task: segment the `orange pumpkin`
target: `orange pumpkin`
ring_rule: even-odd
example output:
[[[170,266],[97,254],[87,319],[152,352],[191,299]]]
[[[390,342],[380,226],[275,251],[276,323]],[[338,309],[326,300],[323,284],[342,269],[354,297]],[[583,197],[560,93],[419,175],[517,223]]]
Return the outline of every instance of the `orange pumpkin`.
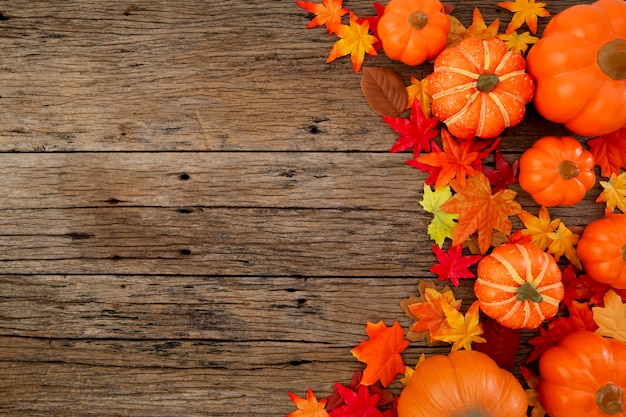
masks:
[[[580,4],[567,8],[553,17],[544,30],[542,38],[531,48],[527,57],[528,72],[535,80],[537,86],[534,100],[534,104],[539,113],[550,121],[564,124],[571,132],[585,136],[597,136],[606,134],[626,126],[626,3],[622,0],[600,0],[590,4]]]
[[[626,344],[617,340],[606,338],[588,331],[580,331],[571,334],[562,339],[557,346],[553,346],[541,355],[539,363],[540,380],[537,387],[540,404],[551,417],[626,417],[626,399],[624,395],[626,388]]]
[[[584,150],[580,142],[574,138],[567,136],[559,137],[547,136],[540,139],[524,152],[519,162],[519,183],[522,189],[529,193],[538,204],[545,206],[572,205],[581,201],[588,190],[594,186],[596,178],[594,171],[594,157],[589,151]]]
[[[525,62],[521,54],[509,50],[503,41],[497,38],[488,39],[466,38],[455,46],[444,50],[434,61],[434,72],[428,76],[429,90],[432,96],[432,104],[431,108],[433,115],[446,124],[451,134],[459,139],[470,139],[476,136],[483,138],[492,138],[497,136],[506,128],[518,124],[524,117],[527,103],[531,101],[534,91],[533,79],[525,72]]]
[[[384,15],[378,20],[377,33],[386,55],[390,58],[412,66],[418,65],[437,56],[445,48],[447,36],[450,30],[450,21],[444,10],[442,3],[438,0],[391,0],[385,8]]]
[[[484,313],[504,326],[516,329],[522,328],[531,329],[539,327],[544,320],[552,318],[558,311],[559,306],[564,294],[564,289],[561,280],[562,274],[554,258],[532,243],[505,243],[495,248],[479,262],[477,269],[477,279],[473,288],[481,309]]]
[[[610,214],[601,219],[594,220],[586,226],[577,245],[577,253],[584,267],[586,274],[595,281],[608,284],[617,289],[626,289],[626,214]]]
[[[403,389],[398,401],[398,417],[448,417],[469,416],[492,417],[525,417],[527,410],[527,399],[524,389],[516,378],[509,372],[501,368],[488,356],[480,352],[468,350],[459,350],[446,355],[436,355],[428,358],[417,366],[408,385]]]

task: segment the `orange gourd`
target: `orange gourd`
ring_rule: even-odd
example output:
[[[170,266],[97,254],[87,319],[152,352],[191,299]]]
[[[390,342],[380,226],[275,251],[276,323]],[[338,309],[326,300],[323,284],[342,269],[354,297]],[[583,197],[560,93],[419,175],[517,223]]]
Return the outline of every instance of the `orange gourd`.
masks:
[[[606,338],[588,331],[580,331],[571,334],[562,339],[557,346],[553,346],[541,355],[539,363],[540,380],[537,387],[539,403],[551,417],[626,417],[626,401],[624,395],[626,388],[626,344],[617,340]]]
[[[390,58],[412,66],[418,65],[437,56],[445,48],[447,36],[450,30],[450,21],[444,10],[442,3],[438,0],[391,0],[385,8],[384,15],[378,20],[377,33],[386,55]]]
[[[586,226],[577,245],[577,253],[588,276],[598,282],[608,284],[617,289],[626,289],[626,214],[610,214],[604,218],[594,220]]]
[[[534,104],[539,113],[548,120],[563,124],[573,133],[585,136],[597,136],[606,134],[626,126],[626,3],[622,0],[600,0],[590,4],[580,4],[567,8],[553,17],[544,30],[542,38],[531,48],[527,57],[528,72],[535,79],[536,85]]]
[[[484,313],[506,327],[517,329],[521,328],[532,329],[539,327],[544,320],[552,318],[558,311],[559,304],[564,294],[564,289],[561,280],[562,274],[554,258],[533,244],[529,243],[506,243],[494,248],[490,254],[481,259],[477,268],[477,279],[473,288],[481,309]]]
[[[398,402],[398,417],[459,417],[464,416],[487,417],[525,417],[527,410],[527,399],[524,389],[516,378],[509,372],[501,368],[488,356],[480,352],[468,350],[459,350],[446,355],[436,355],[428,358],[417,366],[408,385],[403,389]]]
[[[592,154],[584,149],[579,141],[569,136],[558,137],[547,136],[540,139],[524,152],[519,162],[519,183],[522,189],[529,193],[538,204],[543,206],[572,205],[581,201],[588,190],[594,186],[596,178],[594,171],[594,159]]]
[[[428,77],[429,91],[432,96],[432,104],[431,108],[433,115],[446,124],[450,133],[459,139],[470,139],[476,136],[483,138],[492,138],[498,136],[505,128],[517,125],[524,117],[527,103],[531,101],[534,91],[533,79],[525,72],[525,61],[521,54],[509,50],[502,40],[496,38],[488,39],[466,38],[455,46],[444,50],[434,61],[434,72]]]

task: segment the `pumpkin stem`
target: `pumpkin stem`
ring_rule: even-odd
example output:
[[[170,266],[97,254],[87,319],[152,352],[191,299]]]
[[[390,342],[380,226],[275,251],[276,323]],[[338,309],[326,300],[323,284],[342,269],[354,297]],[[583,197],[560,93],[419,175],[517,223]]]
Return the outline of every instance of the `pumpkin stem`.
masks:
[[[477,89],[481,91],[486,93],[492,90],[496,86],[499,81],[498,75],[492,74],[480,74],[477,80]]]
[[[533,286],[533,285],[527,282],[520,286],[517,292],[517,299],[521,301],[531,301],[537,303],[543,302],[543,297]]]
[[[624,410],[624,393],[622,388],[611,383],[608,383],[597,391],[595,397],[597,406],[605,413],[609,415],[614,415],[621,414]]]
[[[596,60],[598,65],[607,76],[615,80],[621,80],[626,79],[626,40],[618,38],[607,43],[600,48],[596,56]]]
[[[420,11],[416,11],[416,12],[411,13],[408,18],[408,24],[412,27],[417,30],[420,30],[427,26],[428,22],[428,17],[424,12]]]
[[[579,175],[579,170],[577,166],[574,162],[568,160],[564,160],[559,164],[558,169],[559,174],[566,180],[574,178]]]
[[[625,244],[622,248],[622,258],[623,258],[625,262],[626,260],[626,246]]]

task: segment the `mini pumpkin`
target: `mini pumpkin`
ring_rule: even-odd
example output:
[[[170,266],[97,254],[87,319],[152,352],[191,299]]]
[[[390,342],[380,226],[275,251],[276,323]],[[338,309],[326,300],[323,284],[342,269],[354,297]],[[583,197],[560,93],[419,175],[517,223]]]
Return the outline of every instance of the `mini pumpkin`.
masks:
[[[534,104],[539,113],[548,120],[563,124],[573,133],[585,136],[597,136],[606,134],[626,126],[626,3],[622,0],[600,0],[590,4],[581,4],[572,6],[555,15],[547,25],[540,40],[530,50],[527,57],[528,71],[537,83]]]
[[[385,8],[383,15],[379,20],[377,28],[377,33],[386,55],[390,58],[412,66],[418,65],[437,56],[445,48],[447,36],[450,30],[450,21],[444,10],[442,3],[438,0],[391,0]]]
[[[586,274],[595,281],[606,284],[618,289],[626,289],[626,214],[616,214],[608,214],[603,218],[594,220],[586,226],[577,245],[577,254],[583,264]]]
[[[542,406],[551,417],[626,417],[626,400],[623,393],[626,388],[626,344],[617,340],[606,338],[589,331],[578,331],[563,338],[557,346],[551,347],[541,355],[539,362],[540,381],[537,386],[538,398]]]
[[[522,189],[529,193],[538,204],[545,206],[572,205],[581,201],[588,190],[592,188],[595,183],[596,177],[594,171],[594,159],[592,154],[583,148],[579,141],[569,136],[558,137],[552,136],[546,136],[537,141],[523,153],[519,165],[519,183]]]
[[[432,96],[432,114],[445,123],[452,135],[461,139],[470,139],[476,136],[483,138],[492,138],[498,136],[505,128],[517,125],[524,117],[527,103],[531,101],[534,91],[534,81],[525,71],[525,61],[521,54],[509,50],[503,41],[497,38],[486,39],[466,38],[455,46],[444,50],[434,61],[434,72],[428,76],[429,90]]]
[[[417,366],[408,385],[403,389],[398,401],[398,417],[448,417],[469,416],[492,417],[525,417],[527,410],[527,398],[524,390],[519,381],[509,372],[501,368],[487,355],[476,351],[466,350],[459,350],[446,355],[437,355],[429,357]]]
[[[517,329],[521,328],[532,329],[539,327],[544,320],[552,318],[558,311],[559,304],[564,295],[564,289],[561,280],[562,274],[554,258],[532,243],[504,243],[494,248],[490,254],[482,258],[477,267],[477,279],[474,285],[474,291],[478,299],[480,308],[484,313],[506,327]]]

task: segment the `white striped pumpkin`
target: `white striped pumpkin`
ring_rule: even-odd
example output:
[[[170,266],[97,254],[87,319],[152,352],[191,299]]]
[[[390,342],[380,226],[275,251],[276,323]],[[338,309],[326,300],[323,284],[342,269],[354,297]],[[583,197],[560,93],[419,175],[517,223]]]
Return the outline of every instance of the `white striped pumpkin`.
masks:
[[[505,243],[495,248],[479,262],[477,270],[477,277],[474,288],[481,310],[487,315],[506,327],[515,328],[533,329],[539,327],[544,320],[552,318],[558,312],[559,304],[564,294],[564,289],[561,280],[562,274],[554,258],[533,244],[529,243]]]
[[[440,53],[434,62],[434,72],[428,76],[429,92],[432,96],[432,113],[445,124],[452,135],[460,139],[485,138],[493,138],[501,134],[505,128],[514,126],[522,120],[525,114],[526,104],[531,101],[535,91],[534,80],[525,72],[526,64],[522,55],[508,49],[504,42],[497,38],[486,39],[466,38],[455,46],[446,49]]]

